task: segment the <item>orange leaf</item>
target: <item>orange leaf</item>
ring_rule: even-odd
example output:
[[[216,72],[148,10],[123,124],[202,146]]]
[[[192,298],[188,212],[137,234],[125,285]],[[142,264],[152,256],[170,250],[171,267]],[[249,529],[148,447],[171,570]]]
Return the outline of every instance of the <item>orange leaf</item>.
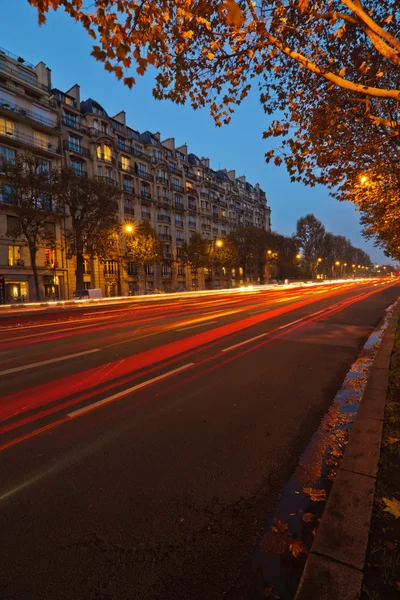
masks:
[[[312,522],[315,518],[315,516],[311,513],[305,513],[302,518],[303,521],[306,522]]]
[[[288,526],[287,523],[285,523],[279,520],[274,520],[274,522],[271,528],[272,528],[273,531],[278,532],[284,532],[288,530]]]
[[[227,1],[221,6],[226,10],[227,14],[225,18],[227,24],[231,26],[238,27],[242,26],[245,21],[245,16],[238,4],[233,0],[225,0]]]
[[[304,488],[303,490],[305,494],[309,496],[311,500],[316,501],[324,501],[327,499],[325,490],[319,490],[311,488]]]
[[[301,553],[306,553],[308,552],[307,548],[304,543],[300,540],[292,540],[289,544],[289,548],[292,554],[295,558],[299,557]]]

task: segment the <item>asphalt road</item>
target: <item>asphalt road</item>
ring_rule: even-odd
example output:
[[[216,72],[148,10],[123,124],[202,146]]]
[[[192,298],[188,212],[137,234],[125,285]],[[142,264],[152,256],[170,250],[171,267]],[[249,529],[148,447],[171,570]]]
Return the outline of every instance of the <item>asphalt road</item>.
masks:
[[[0,321],[0,599],[5,600],[210,600],[222,598],[234,582],[260,528],[276,504],[279,494],[368,336],[400,293],[399,283],[367,282],[221,294],[181,299],[170,297],[106,307]]]

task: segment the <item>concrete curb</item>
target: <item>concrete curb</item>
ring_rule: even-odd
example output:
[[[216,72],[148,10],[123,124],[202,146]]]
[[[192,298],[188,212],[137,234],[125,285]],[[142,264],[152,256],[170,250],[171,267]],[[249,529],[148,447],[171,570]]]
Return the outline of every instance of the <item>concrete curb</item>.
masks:
[[[370,526],[382,436],[384,414],[387,392],[390,361],[397,325],[400,315],[400,302],[394,309],[372,368],[368,382],[354,423],[352,432],[334,483],[295,596],[295,600],[309,600],[315,598],[319,600],[356,600],[360,597]]]

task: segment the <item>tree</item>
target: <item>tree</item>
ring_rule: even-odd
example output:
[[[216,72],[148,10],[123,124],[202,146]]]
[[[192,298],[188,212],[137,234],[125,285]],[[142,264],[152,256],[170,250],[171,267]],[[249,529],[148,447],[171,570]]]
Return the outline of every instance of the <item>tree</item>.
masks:
[[[298,275],[298,269],[296,265],[297,261],[297,256],[299,249],[299,240],[294,236],[289,237],[273,232],[267,232],[268,248],[272,252],[271,256],[276,265],[278,271],[277,275],[279,279],[281,279]],[[274,254],[277,257],[274,259]]]
[[[266,232],[257,227],[249,226],[240,227],[230,233],[227,238],[230,244],[235,248],[238,261],[238,266],[242,267],[245,281],[250,270],[256,269],[260,277],[263,278],[264,267],[266,259],[267,241]]]
[[[296,235],[303,252],[303,259],[308,268],[311,273],[312,278],[314,278],[318,264],[323,248],[323,244],[325,232],[325,228],[321,222],[312,214],[308,214],[304,217],[300,218],[297,222],[297,228]]]
[[[160,261],[163,253],[163,243],[158,238],[156,233],[147,221],[142,221],[137,227],[134,234],[126,237],[126,256],[130,261],[143,268],[144,274],[144,280],[145,294],[147,291],[147,271],[148,267]]]
[[[86,255],[97,256],[100,260],[106,258],[110,248],[113,244],[117,222],[118,202],[120,195],[118,188],[98,179],[92,179],[85,175],[77,175],[70,167],[63,167],[52,172],[52,192],[59,210],[70,220],[71,227],[66,230],[66,241],[69,257],[76,256],[76,290],[83,289],[84,262]]]
[[[0,184],[0,189],[5,202],[12,205],[14,217],[12,226],[7,230],[7,234],[15,240],[21,238],[25,239],[29,250],[30,260],[34,281],[36,302],[40,300],[40,293],[37,263],[37,252],[42,243],[55,244],[53,228],[49,228],[46,219],[54,223],[55,215],[52,211],[52,200],[49,194],[51,190],[50,186],[49,173],[43,167],[43,161],[38,157],[32,154],[25,154],[17,154],[13,160],[5,161],[1,163],[2,180]]]
[[[182,265],[189,265],[196,275],[195,284],[197,290],[197,275],[199,267],[200,268],[208,267],[210,258],[209,251],[209,242],[202,237],[199,233],[193,233],[188,242],[183,242],[181,255],[179,259]]]

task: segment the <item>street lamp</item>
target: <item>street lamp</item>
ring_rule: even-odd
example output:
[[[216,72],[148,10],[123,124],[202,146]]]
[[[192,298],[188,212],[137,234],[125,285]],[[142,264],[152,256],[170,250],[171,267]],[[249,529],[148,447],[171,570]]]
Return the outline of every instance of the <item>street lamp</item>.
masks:
[[[368,181],[368,177],[366,175],[362,175],[360,178],[360,180],[362,184],[366,184]]]
[[[215,246],[219,248],[221,248],[223,245],[223,240],[219,239],[218,238],[215,242]]]
[[[299,260],[303,257],[302,256],[299,252],[296,256],[296,259]]]

